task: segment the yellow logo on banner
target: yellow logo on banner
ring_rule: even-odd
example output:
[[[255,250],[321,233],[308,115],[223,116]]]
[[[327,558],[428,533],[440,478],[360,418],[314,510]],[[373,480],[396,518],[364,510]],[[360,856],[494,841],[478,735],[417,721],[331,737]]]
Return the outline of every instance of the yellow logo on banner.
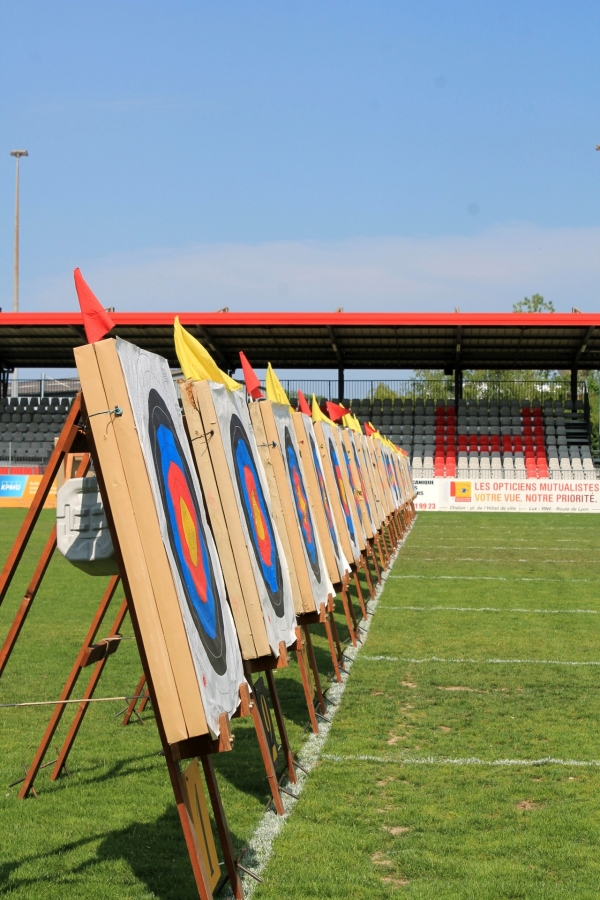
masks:
[[[454,497],[457,502],[471,502],[471,481],[456,481],[454,486],[455,488],[455,492]]]

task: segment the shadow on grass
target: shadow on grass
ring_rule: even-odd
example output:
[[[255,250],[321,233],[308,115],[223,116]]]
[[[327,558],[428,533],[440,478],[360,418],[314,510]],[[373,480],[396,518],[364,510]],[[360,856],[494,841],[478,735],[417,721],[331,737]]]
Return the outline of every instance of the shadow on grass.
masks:
[[[133,823],[127,827],[65,843],[46,853],[41,853],[0,864],[0,894],[8,894],[34,887],[38,896],[43,895],[44,885],[63,888],[65,896],[70,894],[93,897],[105,896],[107,878],[113,886],[126,892],[132,885],[132,879],[127,872],[123,872],[123,862],[134,878],[145,885],[150,896],[163,900],[197,900],[198,895],[176,807],[172,806],[153,822]],[[69,853],[80,856],[87,846],[89,856],[82,862],[69,865]],[[18,876],[21,867],[29,871],[37,864],[41,869],[38,874]],[[242,841],[232,833],[234,847],[242,847]]]

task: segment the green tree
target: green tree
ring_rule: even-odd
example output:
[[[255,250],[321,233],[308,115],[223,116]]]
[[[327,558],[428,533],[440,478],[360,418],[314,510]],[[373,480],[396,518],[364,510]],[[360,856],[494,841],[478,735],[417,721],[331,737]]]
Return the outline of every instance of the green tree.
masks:
[[[554,313],[555,309],[552,301],[546,301],[542,295],[538,294],[533,294],[531,298],[525,297],[522,301],[513,304],[513,312],[535,313],[540,312],[547,312]]]

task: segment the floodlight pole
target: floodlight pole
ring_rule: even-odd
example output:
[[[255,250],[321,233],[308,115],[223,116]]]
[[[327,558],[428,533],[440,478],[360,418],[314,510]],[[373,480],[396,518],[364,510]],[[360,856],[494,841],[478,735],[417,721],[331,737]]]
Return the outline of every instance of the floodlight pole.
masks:
[[[14,150],[9,154],[16,159],[16,181],[15,204],[15,227],[14,250],[14,283],[13,306],[13,312],[17,313],[19,310],[19,196],[20,158],[28,156],[28,150]],[[15,367],[13,375],[13,396],[18,396],[18,369]]]

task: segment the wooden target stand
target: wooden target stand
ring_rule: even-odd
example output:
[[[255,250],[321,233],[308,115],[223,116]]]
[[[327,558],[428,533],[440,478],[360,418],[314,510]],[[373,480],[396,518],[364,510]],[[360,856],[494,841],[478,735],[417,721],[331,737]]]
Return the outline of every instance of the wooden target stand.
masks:
[[[85,411],[82,396],[77,394],[32,503],[28,510],[0,576],[0,604],[4,600],[53,484],[68,454],[81,454],[81,459],[74,477],[83,477],[93,463],[121,575],[111,578],[94,616],[33,760],[25,774],[19,794],[22,799],[35,792],[34,782],[61,719],[69,698],[84,668],[95,666],[57,759],[52,762],[51,780],[58,778],[63,770],[107,660],[118,648],[121,639],[119,631],[128,611],[131,619],[144,673],[149,670],[134,608],[128,602],[129,586],[91,434],[84,429]],[[238,870],[246,871],[235,856],[214,770],[212,754],[233,749],[233,739],[226,714],[221,715],[219,739],[204,736],[185,739],[171,746],[167,741],[151,679],[144,674],[126,711],[124,725],[129,721],[138,699],[152,705],[200,900],[213,900],[213,892],[222,878],[201,776],[202,770],[224,859],[225,880],[229,880],[236,900],[243,900],[243,890]],[[54,524],[0,652],[0,675],[7,664],[56,548],[56,528]],[[245,684],[240,690],[240,705],[234,717],[253,715],[255,727],[260,720],[259,742],[272,760],[272,753],[258,709]],[[123,586],[125,594],[106,639],[94,642],[120,582]],[[274,707],[278,726],[285,732],[279,701]],[[293,759],[286,736],[281,743],[287,760]],[[181,760],[193,760],[184,771],[179,770]],[[143,690],[145,684],[147,689],[141,698],[137,692]],[[273,673],[267,673],[267,682],[271,681]]]

